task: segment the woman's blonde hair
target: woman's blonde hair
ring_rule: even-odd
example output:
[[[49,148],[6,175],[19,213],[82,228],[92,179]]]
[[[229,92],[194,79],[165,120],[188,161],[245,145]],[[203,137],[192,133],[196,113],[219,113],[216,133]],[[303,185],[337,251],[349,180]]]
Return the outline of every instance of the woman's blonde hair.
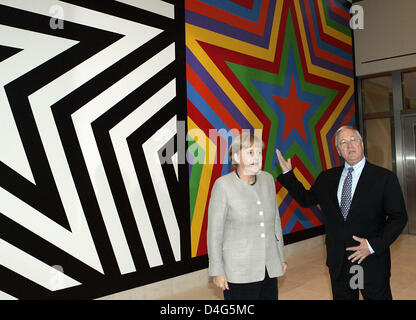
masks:
[[[235,137],[230,146],[228,151],[230,162],[231,160],[232,166],[233,168],[237,169],[239,164],[234,161],[234,155],[240,153],[242,149],[250,148],[250,147],[254,145],[262,149],[264,148],[264,142],[258,137],[254,135],[249,132],[243,132],[243,133]]]

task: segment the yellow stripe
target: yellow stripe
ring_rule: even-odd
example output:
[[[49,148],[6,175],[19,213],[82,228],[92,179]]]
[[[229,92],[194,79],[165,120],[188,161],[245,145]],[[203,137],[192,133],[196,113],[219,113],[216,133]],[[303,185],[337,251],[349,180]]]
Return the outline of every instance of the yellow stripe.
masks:
[[[349,36],[327,25],[325,13],[322,2],[321,0],[318,0],[318,9],[322,23],[322,28],[325,34],[329,35],[349,45],[352,45],[352,38]]]
[[[305,32],[304,33],[305,28],[301,13],[300,4],[299,6],[299,1],[295,1],[295,5],[300,31],[302,43],[304,48],[305,56],[306,63],[308,72],[315,75],[326,78],[330,80],[344,84],[349,87],[346,93],[342,98],[332,114],[322,128],[320,132],[320,137],[322,144],[324,153],[324,157],[327,167],[331,166],[329,147],[326,141],[326,136],[329,131],[331,127],[345,107],[348,102],[354,91],[354,82],[353,78],[345,76],[341,74],[313,65],[311,61],[309,49]]]
[[[282,203],[282,202],[286,196],[287,196],[288,192],[286,188],[282,187],[277,194],[277,198],[278,204]]]
[[[207,202],[209,188],[212,174],[213,166],[214,161],[204,161],[203,167],[195,204],[191,228],[191,245],[192,257],[195,257],[197,254],[201,232],[204,216],[205,209]],[[206,160],[208,156],[207,149],[212,151],[216,150],[216,146],[205,134],[205,144],[200,141],[195,142],[205,151],[206,157]],[[200,131],[200,129],[188,116],[188,131],[196,129]],[[215,156],[215,152],[209,152],[212,154]]]
[[[294,167],[293,172],[299,181],[304,185],[306,189],[309,189],[311,185],[309,183],[307,180],[298,169],[299,168],[295,168]],[[286,197],[288,193],[287,189],[283,187],[284,188],[281,188],[277,194],[278,205],[283,202],[284,198]]]
[[[261,122],[242,98],[217,67],[205,52],[198,44],[196,41],[197,38],[203,41],[208,42],[206,38],[208,33],[210,33],[212,38],[216,34],[194,26],[188,25],[187,30],[187,47],[191,50],[198,60],[204,67],[207,71],[214,79],[230,99],[237,107],[251,125],[256,128],[262,128],[263,126]],[[193,33],[198,36],[193,37]]]
[[[326,141],[326,137],[329,131],[339,116],[340,114],[344,109],[348,101],[354,92],[354,88],[353,87],[349,87],[349,88],[344,96],[334,111],[335,112],[332,112],[330,116],[323,126],[320,132],[322,144],[324,148],[326,166],[329,168],[332,166],[329,153],[329,146],[327,142]]]
[[[273,20],[272,31],[270,39],[270,47],[267,49],[233,38],[208,30],[186,23],[186,43],[188,46],[192,43],[196,43],[196,40],[200,40],[217,46],[235,51],[244,54],[249,54],[255,57],[263,59],[271,62],[274,60],[279,32],[281,15],[283,6],[281,1],[277,1],[276,6],[275,15]]]
[[[281,1],[277,1],[270,42],[270,47],[266,49],[229,37],[204,29],[186,23],[186,45],[214,79],[221,87],[225,93],[236,106],[254,129],[262,129],[263,125],[261,122],[242,98],[205,52],[196,41],[198,40],[245,54],[250,55],[268,61],[273,61],[275,55],[280,25],[281,14],[283,6]]]
[[[299,168],[294,168],[293,172],[297,178],[303,185],[307,190],[311,187],[311,186],[307,180],[298,169]]]

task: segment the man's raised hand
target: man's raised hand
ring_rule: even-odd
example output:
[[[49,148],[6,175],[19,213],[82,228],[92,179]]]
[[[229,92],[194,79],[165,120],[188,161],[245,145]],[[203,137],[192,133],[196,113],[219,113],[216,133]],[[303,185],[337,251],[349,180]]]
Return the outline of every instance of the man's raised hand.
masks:
[[[292,168],[291,164],[291,160],[290,158],[286,161],[283,157],[279,149],[276,149],[276,153],[281,167],[284,173],[285,172],[290,171]]]

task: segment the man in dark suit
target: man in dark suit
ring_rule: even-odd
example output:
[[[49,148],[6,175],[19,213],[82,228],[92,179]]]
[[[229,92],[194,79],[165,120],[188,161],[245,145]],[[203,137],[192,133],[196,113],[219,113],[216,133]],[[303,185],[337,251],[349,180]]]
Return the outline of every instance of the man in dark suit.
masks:
[[[345,161],[345,165],[321,172],[309,190],[305,189],[292,172],[291,159],[285,160],[277,148],[276,152],[283,172],[277,179],[289,192],[302,207],[309,207],[319,204],[324,215],[325,220],[327,256],[327,264],[330,273],[332,290],[334,300],[347,299],[359,299],[359,288],[364,299],[391,300],[390,277],[391,264],[389,247],[401,233],[407,222],[407,214],[401,189],[396,175],[388,170],[370,163],[364,158],[364,147],[362,139],[358,131],[351,127],[345,126],[338,129],[335,135],[335,143],[338,153]],[[357,288],[357,282],[353,281],[355,276],[363,277],[363,287]],[[359,265],[352,268],[355,262]]]

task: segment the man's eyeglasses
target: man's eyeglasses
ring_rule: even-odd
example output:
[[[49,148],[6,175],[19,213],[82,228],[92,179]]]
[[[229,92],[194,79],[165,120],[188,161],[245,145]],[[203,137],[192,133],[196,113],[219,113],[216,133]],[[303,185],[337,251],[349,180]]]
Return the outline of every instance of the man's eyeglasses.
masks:
[[[348,138],[350,139],[343,139],[339,142],[339,146],[342,148],[348,147],[347,146],[348,141],[349,142],[353,143],[357,143],[362,140],[359,138],[353,137]]]

